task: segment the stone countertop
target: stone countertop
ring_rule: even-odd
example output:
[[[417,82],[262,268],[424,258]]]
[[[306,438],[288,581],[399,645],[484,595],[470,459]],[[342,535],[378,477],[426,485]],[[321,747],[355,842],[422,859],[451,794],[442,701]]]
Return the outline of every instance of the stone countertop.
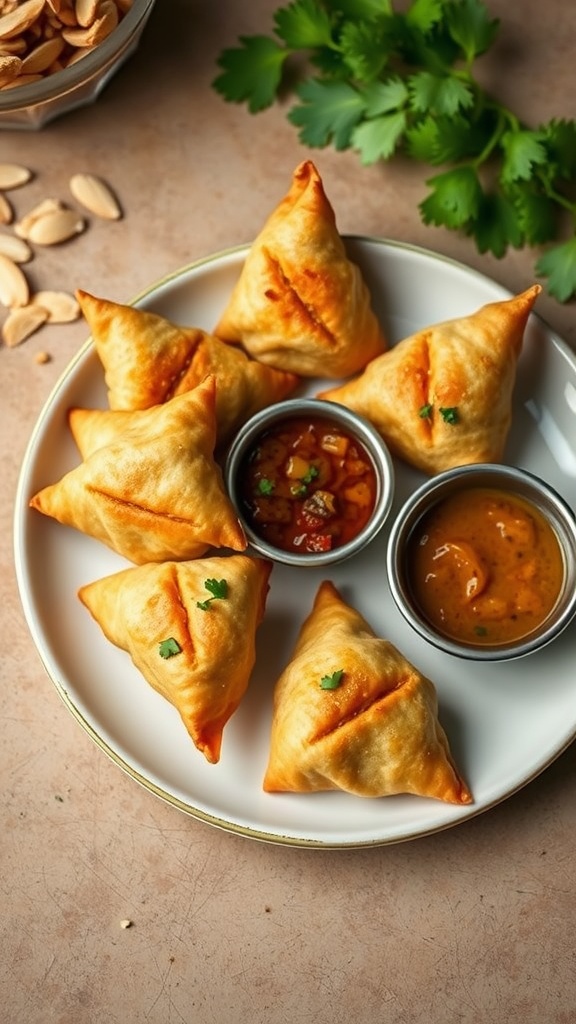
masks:
[[[1,675],[0,990],[1,1018],[11,1024],[277,1024],[376,1024],[572,1024],[576,1019],[574,924],[576,909],[576,752],[572,745],[545,771],[504,803],[456,828],[407,843],[365,849],[311,850],[265,844],[214,828],[166,804],[119,769],[69,714],[43,668],[24,620],[14,575],[12,539],[13,502],[23,454],[40,411],[55,384],[88,334],[80,321],[63,327],[45,327],[16,349],[0,348],[0,463],[4,480],[0,538]],[[0,131],[0,162],[18,162],[34,170],[33,182],[11,196],[18,214],[46,196],[66,198],[70,174],[89,170],[109,180],[126,211],[120,222],[91,221],[89,230],[71,243],[40,252],[27,269],[33,288],[79,288],[125,303],[156,280],[199,257],[251,240],[287,188],[294,166],[313,155],[344,233],[381,236],[424,246],[471,265],[516,292],[533,282],[533,252],[512,250],[502,261],[478,254],[469,239],[423,225],[416,209],[424,194],[423,168],[401,163],[363,168],[354,153],[304,149],[280,105],[253,118],[243,107],[225,104],[211,88],[217,54],[240,36],[271,28],[273,2],[159,0],[137,51],[93,106],[57,120],[40,132]],[[576,8],[560,0],[515,4],[492,0],[489,10],[503,20],[500,40],[482,66],[485,82],[529,124],[574,115]],[[541,295],[537,311],[572,347],[576,346],[574,307]],[[36,362],[37,352],[48,352],[49,362]]]

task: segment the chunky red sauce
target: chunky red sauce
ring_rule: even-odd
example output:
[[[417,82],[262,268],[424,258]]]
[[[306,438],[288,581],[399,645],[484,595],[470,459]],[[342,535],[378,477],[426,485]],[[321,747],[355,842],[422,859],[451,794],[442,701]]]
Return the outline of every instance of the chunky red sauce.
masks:
[[[474,644],[504,644],[529,635],[543,623],[556,603],[563,580],[563,561],[559,543],[553,530],[539,510],[517,496],[488,488],[475,488],[461,491],[440,502],[425,515],[414,534],[408,554],[408,567],[411,589],[422,612],[432,625],[451,638]]]
[[[338,425],[319,417],[315,419],[295,417],[274,425],[261,435],[244,460],[240,471],[241,489],[244,515],[256,534],[273,546],[288,552],[305,553],[325,552],[344,545],[360,533],[370,518],[375,504],[377,489],[376,475],[371,459],[361,444]]]

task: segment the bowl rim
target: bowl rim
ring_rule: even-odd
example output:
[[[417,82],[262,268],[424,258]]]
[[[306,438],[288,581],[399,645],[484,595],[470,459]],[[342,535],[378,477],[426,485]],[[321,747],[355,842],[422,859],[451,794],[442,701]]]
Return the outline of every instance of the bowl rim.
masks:
[[[291,398],[274,403],[253,414],[239,429],[228,447],[224,464],[224,478],[227,492],[238,515],[250,545],[260,555],[286,565],[307,568],[323,567],[341,562],[358,553],[376,538],[387,519],[393,504],[395,480],[394,462],[387,445],[374,426],[363,416],[334,401],[307,396]],[[325,552],[299,554],[277,548],[261,538],[246,519],[237,495],[236,475],[247,450],[264,430],[283,419],[292,419],[307,414],[334,420],[354,434],[364,446],[374,466],[378,487],[373,513],[369,521],[357,535],[345,544]]]
[[[522,657],[541,649],[560,635],[576,615],[576,515],[568,503],[551,484],[526,469],[501,463],[475,463],[445,470],[424,481],[402,504],[390,528],[386,554],[386,571],[391,594],[398,609],[410,626],[432,646],[447,654],[468,660],[485,661],[505,661]],[[540,628],[514,642],[494,645],[459,642],[437,631],[419,611],[409,598],[407,585],[403,586],[402,553],[409,538],[423,515],[450,493],[472,484],[477,477],[479,486],[498,487],[516,494],[549,515],[562,553],[564,565],[563,602],[560,595],[554,608]]]

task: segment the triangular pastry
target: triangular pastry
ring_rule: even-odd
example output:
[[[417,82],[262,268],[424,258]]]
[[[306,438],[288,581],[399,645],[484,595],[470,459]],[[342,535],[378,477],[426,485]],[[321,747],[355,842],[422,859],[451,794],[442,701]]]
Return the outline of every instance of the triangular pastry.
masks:
[[[439,722],[435,687],[387,640],[378,638],[361,614],[345,602],[331,581],[321,583],[311,612],[301,628],[291,660],[276,684],[269,760],[262,788],[268,792],[288,791],[301,793],[337,789],[363,797],[381,797],[402,793],[434,798],[454,804],[470,804],[472,796],[454,764],[445,732]],[[322,688],[335,680],[335,688]]]
[[[232,555],[185,562],[169,562],[132,567],[81,587],[78,596],[97,622],[108,640],[127,652],[148,683],[177,709],[195,745],[212,764],[219,761],[223,729],[238,706],[247,688],[255,660],[255,633],[264,613],[272,563],[244,555]],[[226,597],[211,601],[205,582],[226,580]],[[208,607],[198,606],[209,599]]]
[[[218,446],[228,441],[240,425],[261,409],[288,396],[297,386],[299,378],[294,374],[268,367],[252,359],[243,350],[227,345],[221,340],[198,328],[178,326],[156,314],[96,297],[79,289],[76,294],[84,316],[90,328],[93,342],[104,369],[110,408],[118,410],[145,409],[164,402],[195,387],[209,374],[216,379],[216,417]]]
[[[305,161],[296,168],[289,192],[273,211],[250,248],[238,281],[213,333],[229,342],[241,343],[250,354],[264,363],[305,376],[342,377],[357,372],[387,347],[382,330],[371,306],[371,298],[359,267],[349,260],[319,173],[311,161]]]
[[[338,402],[367,417],[377,429],[394,453],[415,467],[429,474],[472,463],[501,461],[511,421],[512,398],[517,366],[527,320],[542,287],[535,285],[513,298],[487,304],[471,315],[430,326],[406,338],[369,364],[360,376],[339,386],[322,391],[318,397]]]
[[[174,559],[183,560],[201,556],[209,547],[245,550],[247,542],[236,513],[224,488],[221,471],[214,459],[215,423],[214,414],[215,386],[213,378],[207,378],[200,386],[162,405],[134,413],[109,411],[96,418],[90,428],[90,440],[85,442],[86,458],[57,482],[40,490],[30,501],[31,507],[102,542],[136,564]]]

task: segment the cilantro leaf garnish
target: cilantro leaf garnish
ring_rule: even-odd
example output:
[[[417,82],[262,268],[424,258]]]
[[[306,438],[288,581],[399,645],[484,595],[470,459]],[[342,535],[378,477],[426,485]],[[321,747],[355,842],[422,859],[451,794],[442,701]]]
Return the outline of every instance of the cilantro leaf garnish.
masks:
[[[340,686],[344,673],[344,669],[339,669],[328,675],[323,676],[320,681],[320,688],[327,690],[332,690],[336,689]]]
[[[259,478],[257,488],[260,495],[268,496],[273,493],[274,489],[274,482],[267,478]]]
[[[228,595],[228,584],[226,579],[219,580],[211,578],[206,580],[204,584],[205,588],[212,596],[202,601],[196,601],[197,607],[203,610],[208,610],[214,600],[225,599]]]
[[[444,421],[449,424],[454,425],[458,422],[459,418],[457,407],[440,407],[439,410],[441,416]]]
[[[576,190],[576,119],[552,118],[546,123],[530,126],[484,87],[476,74],[476,59],[487,52],[505,26],[491,14],[485,0],[410,0],[397,12],[393,0],[291,0],[276,9],[270,35],[241,36],[236,47],[223,50],[218,59],[219,72],[212,84],[227,102],[245,103],[253,115],[292,93],[294,99],[286,114],[304,146],[354,150],[363,166],[405,157],[440,171],[426,182],[429,192],[418,206],[423,223],[462,233],[471,238],[479,251],[502,259],[510,247],[550,246],[534,260],[536,273],[547,279],[548,291],[562,303],[576,295]],[[298,75],[288,78],[287,65],[298,67]]]
[[[180,645],[172,636],[159,643],[159,655],[165,660],[182,652],[182,649]]]
[[[420,407],[418,414],[421,419],[427,419],[431,417],[433,406],[431,403],[426,403]]]

